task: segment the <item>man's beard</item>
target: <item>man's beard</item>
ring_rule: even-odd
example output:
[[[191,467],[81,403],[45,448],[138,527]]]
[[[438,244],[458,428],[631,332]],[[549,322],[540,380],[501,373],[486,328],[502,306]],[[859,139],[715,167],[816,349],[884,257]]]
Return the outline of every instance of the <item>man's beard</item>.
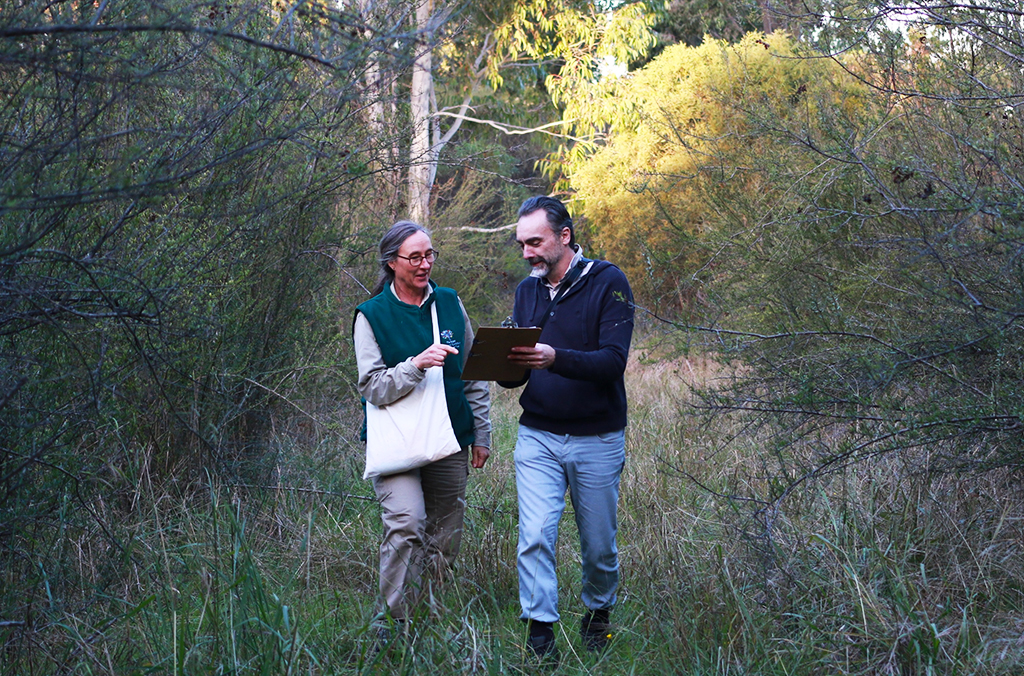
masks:
[[[543,257],[537,257],[536,263],[531,261],[531,268],[530,277],[545,278],[550,271],[553,264],[553,261],[548,260]]]

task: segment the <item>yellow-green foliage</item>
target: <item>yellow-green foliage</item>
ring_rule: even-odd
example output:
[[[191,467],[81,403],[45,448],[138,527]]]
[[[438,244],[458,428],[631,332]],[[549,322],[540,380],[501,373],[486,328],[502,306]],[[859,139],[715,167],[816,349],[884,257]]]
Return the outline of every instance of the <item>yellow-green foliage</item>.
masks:
[[[560,70],[547,76],[546,85],[556,104],[565,104],[579,86],[594,79],[599,60],[608,57],[624,62],[642,56],[655,42],[651,27],[656,19],[644,3],[622,3],[613,11],[600,9],[600,3],[579,3],[563,0],[513,0],[497,7],[503,16],[494,29],[495,48],[488,61],[489,78],[494,86],[502,85],[501,65],[525,59],[541,62],[548,58],[561,62]]]
[[[792,138],[814,139],[823,115],[860,105],[853,85],[832,62],[800,58],[797,46],[783,33],[748,35],[736,45],[710,39],[699,47],[677,46],[669,48],[645,68],[605,87],[600,113],[606,122],[607,139],[592,155],[577,154],[576,162],[569,167],[570,178],[597,245],[608,258],[622,265],[648,294],[685,303],[689,291],[674,280],[693,260],[695,238],[711,229],[744,226],[751,215],[764,211],[744,208],[752,199],[764,207],[778,199],[776,182],[754,160],[770,153],[778,166],[792,162]]]

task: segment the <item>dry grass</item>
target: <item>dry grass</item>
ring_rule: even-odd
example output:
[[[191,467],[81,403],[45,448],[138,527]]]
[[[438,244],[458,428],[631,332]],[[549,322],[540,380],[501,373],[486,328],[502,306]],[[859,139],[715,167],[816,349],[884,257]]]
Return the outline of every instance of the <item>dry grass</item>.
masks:
[[[631,416],[621,497],[620,546],[624,578],[615,619],[621,629],[611,652],[600,660],[581,651],[575,629],[580,613],[576,533],[570,514],[563,520],[560,556],[563,661],[557,674],[1014,674],[1024,666],[1024,508],[1019,485],[1006,475],[928,476],[917,471],[922,459],[911,454],[876,459],[812,484],[779,505],[769,530],[754,504],[728,496],[754,494],[768,483],[759,435],[742,416],[703,417],[692,408],[693,389],[729,374],[713,361],[694,358],[629,365]],[[66,510],[4,535],[2,672],[13,674],[88,673],[300,673],[519,673],[522,666],[515,565],[516,509],[512,454],[518,410],[515,392],[494,392],[495,450],[487,470],[471,475],[466,539],[455,579],[426,606],[414,641],[371,652],[379,517],[369,485],[358,478],[358,457],[347,431],[271,439],[275,453],[260,482],[208,477],[186,482],[155,481],[145,447],[110,453],[113,472],[94,488],[91,514],[68,501]]]

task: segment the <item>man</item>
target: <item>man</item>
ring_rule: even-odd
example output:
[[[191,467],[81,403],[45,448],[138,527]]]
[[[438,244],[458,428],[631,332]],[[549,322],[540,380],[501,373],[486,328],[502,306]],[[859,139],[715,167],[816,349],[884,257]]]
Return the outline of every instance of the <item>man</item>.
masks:
[[[527,376],[518,383],[500,383],[507,388],[527,384],[520,398],[521,414],[515,457],[519,513],[518,572],[522,619],[529,623],[528,648],[539,658],[557,660],[553,623],[559,621],[555,554],[559,519],[565,507],[565,492],[568,487],[580,536],[582,563],[582,600],[586,609],[580,628],[585,647],[598,652],[608,644],[611,628],[609,614],[615,602],[619,578],[616,540],[618,486],[624,462],[624,432],[627,408],[623,376],[633,329],[633,296],[624,274],[609,262],[585,259],[575,241],[572,221],[565,207],[552,197],[540,196],[525,200],[519,211],[516,239],[533,271],[517,288],[513,316],[517,326],[543,326],[539,342],[533,347],[514,348],[509,360],[527,369]]]

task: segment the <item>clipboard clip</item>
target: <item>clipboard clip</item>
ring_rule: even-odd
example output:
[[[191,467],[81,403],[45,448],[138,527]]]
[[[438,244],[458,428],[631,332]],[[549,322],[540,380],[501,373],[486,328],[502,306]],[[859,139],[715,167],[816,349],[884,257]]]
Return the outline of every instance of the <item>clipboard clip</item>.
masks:
[[[518,328],[518,324],[512,319],[511,315],[509,315],[501,322],[500,326],[503,328]]]

